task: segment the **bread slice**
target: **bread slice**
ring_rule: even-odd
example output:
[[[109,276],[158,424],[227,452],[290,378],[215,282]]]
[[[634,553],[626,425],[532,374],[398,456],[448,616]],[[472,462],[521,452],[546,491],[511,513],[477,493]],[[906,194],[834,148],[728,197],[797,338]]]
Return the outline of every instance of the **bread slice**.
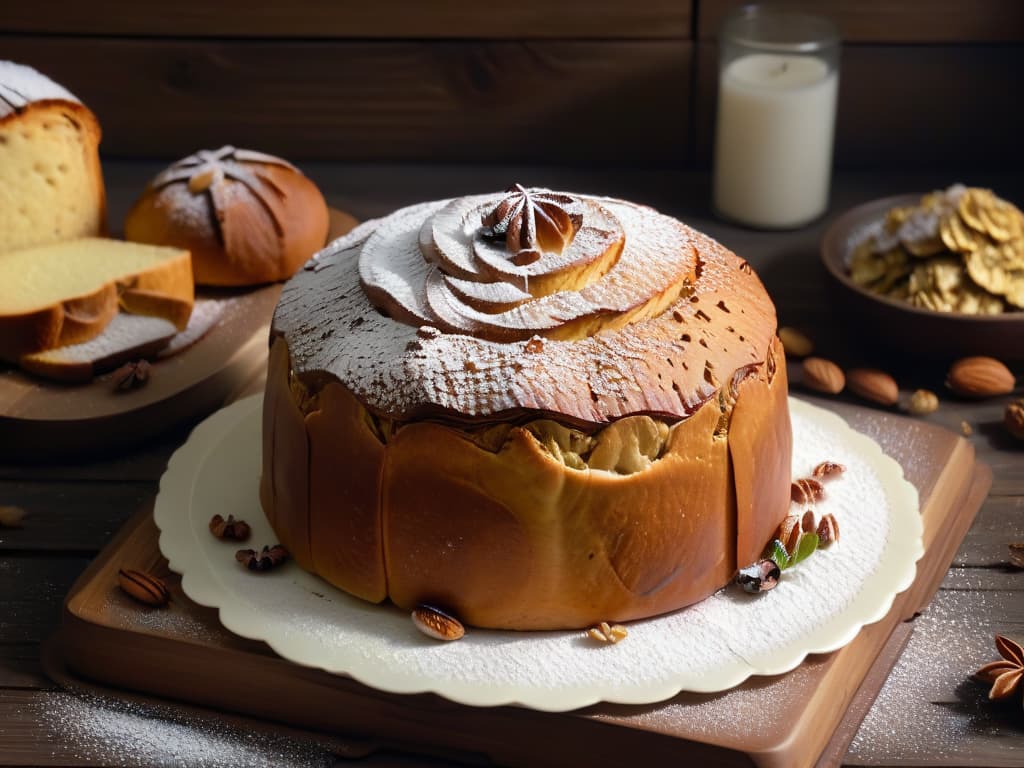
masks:
[[[101,134],[97,118],[67,90],[30,67],[0,60],[0,252],[86,236],[106,234],[106,201],[98,150]]]
[[[160,360],[177,354],[201,339],[222,317],[231,299],[202,298],[196,300],[186,329],[180,332],[174,324],[165,319],[121,312],[117,313],[101,334],[86,342],[52,349],[22,357],[19,364],[22,369],[37,376],[65,383],[88,383],[96,376],[114,369],[125,363],[143,358]]]
[[[133,313],[164,318],[181,330],[187,326],[194,300],[190,253],[180,249],[96,238],[84,238],[0,254],[0,358],[15,363],[23,356],[58,347],[81,343],[99,335],[121,308]]]
[[[94,376],[113,369],[127,362],[156,355],[179,332],[174,324],[162,318],[131,314],[120,312],[114,317],[101,334],[83,343],[60,347],[24,356],[18,361],[21,368],[37,376],[68,383],[85,383],[91,381]]]

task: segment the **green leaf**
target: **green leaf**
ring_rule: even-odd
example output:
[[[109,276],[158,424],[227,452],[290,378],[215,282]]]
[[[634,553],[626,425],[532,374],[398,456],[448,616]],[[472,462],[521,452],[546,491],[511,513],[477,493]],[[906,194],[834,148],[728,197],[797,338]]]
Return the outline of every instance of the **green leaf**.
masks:
[[[782,542],[775,538],[767,547],[764,554],[765,558],[773,560],[780,569],[785,570],[790,564],[790,558]]]
[[[795,565],[804,560],[816,551],[820,542],[819,536],[813,532],[806,532],[800,535],[797,545],[796,550],[790,561],[790,565]]]

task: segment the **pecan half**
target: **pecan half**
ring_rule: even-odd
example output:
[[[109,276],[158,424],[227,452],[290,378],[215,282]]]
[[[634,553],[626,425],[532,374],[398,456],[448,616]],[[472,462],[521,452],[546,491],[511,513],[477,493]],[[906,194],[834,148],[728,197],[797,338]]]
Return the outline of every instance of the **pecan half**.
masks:
[[[131,569],[119,569],[118,574],[118,584],[123,591],[137,601],[155,607],[165,606],[170,599],[170,595],[166,585],[163,580],[142,571]]]
[[[796,503],[801,504],[810,504],[824,499],[824,488],[820,482],[813,478],[802,478],[795,481],[791,484],[791,500]]]
[[[431,606],[421,604],[416,607],[411,614],[411,618],[414,624],[421,632],[434,639],[445,641],[452,641],[457,640],[464,636],[465,632],[463,625],[456,618],[445,612]]]

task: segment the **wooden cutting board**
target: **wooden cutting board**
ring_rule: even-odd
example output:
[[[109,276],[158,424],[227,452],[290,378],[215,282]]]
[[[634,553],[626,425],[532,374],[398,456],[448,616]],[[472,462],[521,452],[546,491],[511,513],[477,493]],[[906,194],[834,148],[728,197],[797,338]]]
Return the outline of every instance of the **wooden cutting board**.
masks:
[[[456,761],[532,765],[667,763],[690,759],[701,765],[790,767],[835,764],[840,760],[909,635],[911,617],[929,602],[991,485],[991,471],[976,462],[972,446],[961,437],[935,426],[890,414],[831,403],[854,427],[870,435],[903,465],[906,475],[920,492],[925,549],[913,586],[898,596],[887,618],[862,630],[851,644],[834,653],[810,657],[794,671],[780,676],[753,678],[733,690],[713,695],[681,694],[665,702],[643,706],[602,704],[567,713],[544,713],[516,707],[472,708],[431,695],[402,696],[380,692],[346,678],[295,665],[278,657],[265,644],[236,637],[220,627],[215,610],[199,607],[187,598],[160,553],[150,507],[131,520],[74,585],[65,602],[63,622],[50,668],[57,679],[86,681],[313,730],[358,736],[358,744],[418,751]],[[119,567],[143,568],[167,577],[173,597],[170,607],[150,610],[131,601],[116,588],[116,573]]]
[[[33,377],[15,368],[0,368],[0,461],[46,461],[120,450],[146,441],[174,425],[189,424],[226,403],[265,366],[268,328],[282,286],[278,283],[249,290],[197,291],[197,296],[223,300],[225,311],[214,327],[196,343],[177,354],[153,363],[152,377],[145,387],[124,392],[116,391],[109,374],[97,377],[89,384],[67,385]],[[358,223],[349,214],[331,209],[329,241],[351,230]]]

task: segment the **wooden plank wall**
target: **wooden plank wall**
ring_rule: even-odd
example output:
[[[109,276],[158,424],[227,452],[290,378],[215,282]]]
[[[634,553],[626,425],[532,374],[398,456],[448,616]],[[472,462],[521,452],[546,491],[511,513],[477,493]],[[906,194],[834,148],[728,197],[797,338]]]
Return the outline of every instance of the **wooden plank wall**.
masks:
[[[31,64],[66,85],[94,109],[104,126],[103,152],[110,157],[174,158],[202,146],[235,143],[305,160],[502,162],[707,167],[713,134],[717,64],[716,30],[736,0],[525,0],[507,5],[471,0],[268,0],[264,2],[185,0],[169,3],[111,0],[17,3],[0,0],[0,57]],[[1017,157],[1024,125],[1020,83],[1024,70],[1024,4],[1018,0],[799,0],[795,3],[835,17],[845,36],[836,156],[839,166],[920,168],[956,155],[964,164],[1002,167]]]

